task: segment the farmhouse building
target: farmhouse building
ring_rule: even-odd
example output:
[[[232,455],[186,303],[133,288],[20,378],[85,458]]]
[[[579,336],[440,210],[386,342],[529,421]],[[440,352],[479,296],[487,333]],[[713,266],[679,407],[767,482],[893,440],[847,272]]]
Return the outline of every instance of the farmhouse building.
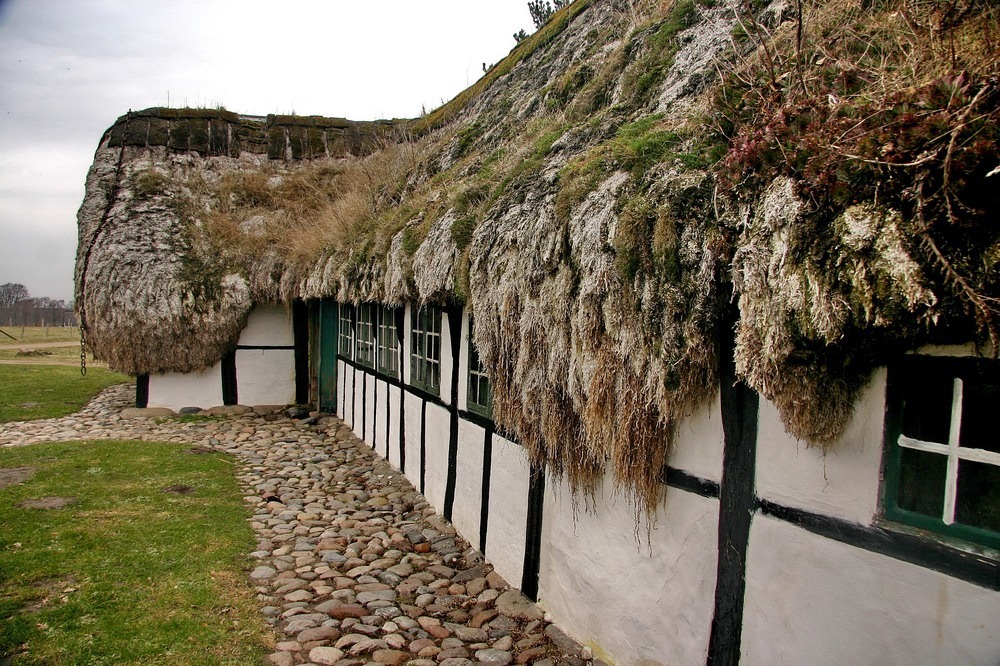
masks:
[[[501,573],[604,661],[619,664],[997,663],[1000,658],[1000,437],[991,419],[1000,404],[1000,229],[998,225],[999,15],[989,3],[837,2],[752,8],[730,2],[575,0],[453,101],[420,120],[367,122],[296,116],[247,117],[223,110],[149,109],[119,117],[98,145],[80,215],[76,302],[89,347],[113,368],[136,375],[139,406],[170,407],[301,403],[337,415],[411,481]]]

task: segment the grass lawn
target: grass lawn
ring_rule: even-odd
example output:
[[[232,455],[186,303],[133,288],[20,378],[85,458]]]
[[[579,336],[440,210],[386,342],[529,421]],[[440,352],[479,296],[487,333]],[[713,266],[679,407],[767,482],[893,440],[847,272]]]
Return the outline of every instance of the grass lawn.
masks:
[[[0,360],[20,360],[43,363],[55,361],[66,362],[79,367],[80,350],[78,344],[67,347],[53,347],[36,350],[43,354],[39,356],[18,356],[19,349],[0,349]],[[99,363],[94,358],[92,354],[88,353],[88,371],[92,364]],[[35,349],[29,344],[25,344],[22,349]]]
[[[89,368],[86,376],[81,376],[78,368],[69,366],[37,365],[0,365],[0,421],[27,420],[63,416],[77,411],[102,389],[113,384],[130,381],[129,377],[100,368]]]
[[[80,336],[78,327],[72,327],[0,326],[0,331],[9,335],[0,334],[0,344],[15,344],[21,342],[31,342],[35,343],[44,342],[74,341],[79,342]],[[13,336],[17,340],[12,340],[8,335]]]
[[[243,573],[254,538],[233,472],[233,463],[219,453],[193,453],[185,445],[137,442],[101,441],[81,443],[55,443],[0,449],[0,480],[14,468],[31,468],[29,479],[0,489],[0,658],[15,653],[13,664],[258,664],[273,639],[257,609],[254,593]],[[24,508],[18,505],[27,500],[52,497],[74,498],[63,508]]]

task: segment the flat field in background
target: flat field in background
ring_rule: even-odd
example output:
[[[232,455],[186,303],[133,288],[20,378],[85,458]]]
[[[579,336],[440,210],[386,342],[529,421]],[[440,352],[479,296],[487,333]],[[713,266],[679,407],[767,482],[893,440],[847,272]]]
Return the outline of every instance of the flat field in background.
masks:
[[[79,342],[79,327],[72,327],[0,326],[0,345],[23,343],[54,342],[65,342],[74,341]],[[8,335],[12,336],[16,339],[11,339]]]

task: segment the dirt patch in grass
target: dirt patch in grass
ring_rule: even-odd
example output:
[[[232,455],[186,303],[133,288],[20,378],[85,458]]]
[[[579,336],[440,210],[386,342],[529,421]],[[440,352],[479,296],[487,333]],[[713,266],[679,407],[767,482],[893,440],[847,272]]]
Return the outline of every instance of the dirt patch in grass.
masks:
[[[29,614],[36,614],[59,598],[64,602],[68,600],[68,596],[79,589],[76,579],[72,576],[57,578],[49,578],[34,581],[30,586],[31,591],[36,596],[22,607],[22,612]]]
[[[36,468],[32,467],[17,467],[13,468],[0,468],[0,489],[21,483],[29,478],[36,472]]]
[[[179,495],[187,495],[195,493],[195,488],[185,484],[173,484],[163,489],[165,493]]]
[[[35,509],[41,509],[46,510],[63,508],[76,502],[76,498],[72,497],[68,497],[52,496],[25,500],[18,505],[20,508]]]

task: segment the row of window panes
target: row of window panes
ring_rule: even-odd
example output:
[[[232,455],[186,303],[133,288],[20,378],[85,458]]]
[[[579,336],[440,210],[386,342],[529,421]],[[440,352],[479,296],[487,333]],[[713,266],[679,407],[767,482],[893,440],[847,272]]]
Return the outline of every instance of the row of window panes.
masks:
[[[363,304],[357,307],[357,326],[354,326],[355,307],[341,304],[340,309],[340,349],[342,355],[368,367],[375,367],[376,362],[380,372],[393,377],[399,377],[399,350],[395,309],[371,304]],[[442,318],[440,308],[424,307],[415,312],[411,333],[411,384],[436,395],[440,391]],[[468,405],[470,410],[489,416],[492,402],[492,392],[489,377],[481,363],[472,338],[470,320],[469,353],[469,380]]]
[[[426,307],[418,310],[414,317],[411,332],[411,384],[431,393],[438,393],[440,389],[441,363],[441,312],[438,308]]]
[[[474,322],[470,318],[469,347],[469,381],[467,401],[469,410],[487,416],[491,416],[492,410],[492,391],[490,379],[481,361],[478,350],[473,339]]]

